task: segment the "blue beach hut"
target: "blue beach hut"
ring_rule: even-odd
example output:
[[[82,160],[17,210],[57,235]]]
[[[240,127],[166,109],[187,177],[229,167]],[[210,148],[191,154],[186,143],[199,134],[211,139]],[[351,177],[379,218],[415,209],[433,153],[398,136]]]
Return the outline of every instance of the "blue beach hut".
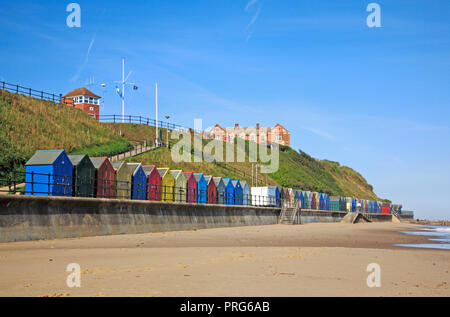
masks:
[[[226,204],[229,205],[233,205],[234,203],[234,187],[232,182],[230,178],[223,178],[224,183],[226,188]]]
[[[208,185],[204,177],[203,173],[195,173],[193,174],[197,182],[197,202],[200,204],[206,204],[207,202],[207,191]]]
[[[48,196],[72,196],[72,187],[73,165],[64,150],[38,150],[35,153],[26,164],[25,191],[25,195]]]
[[[132,173],[131,196],[131,200],[147,200],[147,177],[145,172],[141,163],[127,163],[128,167]]]
[[[243,189],[241,184],[239,180],[232,180],[232,183],[234,187],[234,205],[243,205]]]

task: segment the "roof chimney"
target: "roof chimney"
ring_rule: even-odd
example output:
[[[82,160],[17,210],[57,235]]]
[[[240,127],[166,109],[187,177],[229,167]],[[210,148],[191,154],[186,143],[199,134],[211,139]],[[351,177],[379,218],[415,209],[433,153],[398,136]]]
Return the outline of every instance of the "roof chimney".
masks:
[[[235,128],[239,128],[239,124],[237,122],[235,125]]]
[[[258,122],[256,125],[257,131],[258,129],[259,131],[260,125]]]

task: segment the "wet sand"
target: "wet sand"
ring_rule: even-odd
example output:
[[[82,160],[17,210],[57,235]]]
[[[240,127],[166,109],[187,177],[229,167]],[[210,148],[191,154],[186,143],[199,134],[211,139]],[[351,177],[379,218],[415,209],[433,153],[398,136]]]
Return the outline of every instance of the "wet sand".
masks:
[[[399,230],[417,230],[416,225],[392,223],[330,224],[321,223],[302,225],[281,225],[211,229],[206,230],[95,237],[9,243],[0,244],[0,296],[211,296],[450,296],[450,252],[444,250],[422,249],[394,247],[393,243],[422,243],[427,241],[427,237],[403,235]],[[66,284],[66,268],[69,263],[78,263],[81,268],[81,288],[69,288]],[[366,270],[368,263],[378,263],[381,268],[381,288],[368,288],[366,281],[369,274]]]

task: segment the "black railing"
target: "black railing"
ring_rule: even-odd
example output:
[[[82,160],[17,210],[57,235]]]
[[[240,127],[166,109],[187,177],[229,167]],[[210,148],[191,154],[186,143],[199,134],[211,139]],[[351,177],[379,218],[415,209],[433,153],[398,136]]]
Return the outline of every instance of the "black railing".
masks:
[[[41,100],[50,101],[57,103],[65,103],[67,98],[62,97],[62,94],[57,94],[45,92],[41,90],[37,90],[30,88],[21,86],[16,84],[11,84],[0,80],[0,89],[6,91],[13,93],[36,98]]]
[[[94,198],[146,200],[169,202],[178,202],[200,204],[216,204],[278,207],[284,203],[274,197],[261,196],[248,194],[232,194],[215,190],[200,190],[197,188],[189,188],[156,184],[149,184],[140,182],[124,181],[113,179],[94,178],[87,176],[71,177],[73,176],[60,176],[47,173],[25,172],[14,171],[10,177],[6,179],[0,179],[1,186],[0,191],[6,194],[19,194],[33,196],[58,196]]]
[[[7,179],[0,179],[0,192],[7,194],[18,194],[36,196],[60,196],[75,197],[121,199],[144,200],[201,204],[243,205],[252,206],[293,208],[298,207],[305,210],[330,211],[338,211],[329,209],[330,204],[314,205],[312,200],[308,199],[288,198],[278,198],[270,196],[253,195],[249,193],[233,193],[220,191],[212,189],[200,190],[196,188],[190,188],[138,182],[117,180],[112,176],[110,179],[96,178],[85,176],[74,177],[65,175],[61,176],[44,173],[13,171]],[[361,212],[365,214],[381,214],[383,210],[376,208],[362,208],[358,206],[351,209],[351,212]],[[349,212],[341,203],[339,212]],[[410,213],[404,211],[397,212],[406,216]],[[389,214],[398,214],[391,210]]]
[[[183,131],[185,132],[194,131],[191,129],[177,124],[169,123],[162,121],[140,116],[126,115],[125,116],[112,114],[114,115],[99,115],[100,122],[109,123],[127,123],[147,125],[156,127],[157,122],[158,123],[158,127],[164,129]]]

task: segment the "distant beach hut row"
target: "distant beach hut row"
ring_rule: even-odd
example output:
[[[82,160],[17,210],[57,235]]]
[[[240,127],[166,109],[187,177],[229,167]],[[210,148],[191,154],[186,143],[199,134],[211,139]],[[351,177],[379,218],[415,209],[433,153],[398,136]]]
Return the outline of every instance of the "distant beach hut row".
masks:
[[[349,212],[384,213],[400,213],[402,206],[385,203],[378,201],[359,199],[351,197],[331,196],[325,193],[306,191],[275,186],[255,187],[250,188],[247,182],[242,180],[218,177],[179,170],[171,170],[167,167],[158,167],[154,165],[143,165],[139,163],[112,162],[106,157],[89,157],[85,155],[67,155],[64,150],[42,150],[36,152],[26,164],[25,195],[63,196],[109,198],[211,204],[296,207],[309,210],[323,210]]]

